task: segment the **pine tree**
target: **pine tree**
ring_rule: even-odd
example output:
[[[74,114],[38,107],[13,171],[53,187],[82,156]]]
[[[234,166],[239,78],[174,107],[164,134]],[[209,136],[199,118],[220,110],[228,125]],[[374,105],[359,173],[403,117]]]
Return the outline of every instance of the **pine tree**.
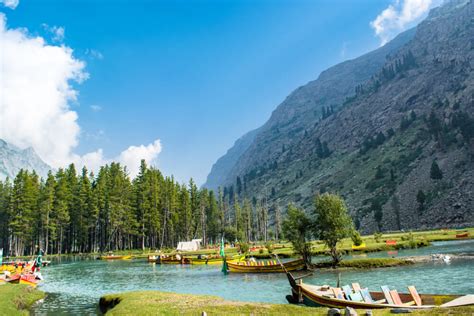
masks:
[[[433,160],[430,171],[430,175],[431,179],[438,180],[442,179],[443,178],[443,174],[436,161],[437,160]]]

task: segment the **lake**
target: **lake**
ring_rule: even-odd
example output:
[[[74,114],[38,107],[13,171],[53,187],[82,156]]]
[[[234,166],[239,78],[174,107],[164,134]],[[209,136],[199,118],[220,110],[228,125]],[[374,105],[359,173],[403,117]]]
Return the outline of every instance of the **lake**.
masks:
[[[119,292],[139,290],[156,290],[182,293],[215,295],[231,300],[277,303],[287,303],[285,296],[291,293],[285,274],[222,274],[220,265],[200,266],[163,265],[150,264],[144,260],[118,261],[86,260],[66,261],[52,265],[42,270],[45,280],[39,288],[49,294],[44,302],[33,309],[33,315],[98,315],[97,304],[101,295]],[[474,294],[474,260],[464,259],[457,259],[448,264],[441,262],[432,262],[408,266],[378,269],[344,271],[341,275],[342,283],[358,282],[363,286],[376,291],[380,285],[387,285],[400,291],[406,292],[406,286],[415,285],[419,292],[463,294]],[[397,256],[409,256],[442,253],[474,253],[474,240],[437,242],[431,246],[419,249],[399,250]],[[336,285],[337,273],[332,271],[316,272],[313,276],[304,279],[306,283]],[[394,256],[392,252],[369,253],[368,257],[379,257]]]

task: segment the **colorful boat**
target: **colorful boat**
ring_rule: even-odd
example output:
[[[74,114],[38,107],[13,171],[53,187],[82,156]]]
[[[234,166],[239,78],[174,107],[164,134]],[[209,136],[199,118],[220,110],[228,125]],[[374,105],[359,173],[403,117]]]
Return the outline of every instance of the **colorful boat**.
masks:
[[[159,257],[159,260],[155,263],[168,264],[191,264],[191,259],[180,255],[179,254],[177,255],[163,256]]]
[[[37,280],[35,275],[31,274],[24,274],[26,275],[21,275],[19,281],[20,284],[25,284],[30,286],[35,287],[38,285],[39,280]]]
[[[230,272],[247,273],[284,273],[286,268],[287,271],[292,271],[301,270],[305,268],[305,263],[303,259],[298,259],[279,264],[276,260],[256,261],[244,261],[234,262],[231,260],[227,262],[228,268]]]
[[[366,248],[366,243],[362,243],[359,245],[354,245],[353,243],[352,248],[354,250],[362,250]]]
[[[469,232],[465,232],[457,234],[456,233],[456,238],[465,238],[469,237]]]
[[[132,256],[130,255],[109,255],[105,256],[101,256],[100,259],[103,260],[128,260],[132,259]]]
[[[341,288],[326,286],[311,285],[303,283],[301,278],[294,278],[292,274],[287,272],[292,291],[292,295],[286,298],[292,303],[304,304],[308,306],[317,307],[328,307],[343,308],[350,307],[356,309],[377,309],[392,308],[415,309],[428,309],[436,307],[450,307],[474,305],[474,295],[454,295],[418,294],[414,287],[409,287],[409,293],[399,293],[395,290],[390,290],[384,285],[381,292],[369,292],[368,289],[361,289],[356,282],[353,287],[347,286]]]

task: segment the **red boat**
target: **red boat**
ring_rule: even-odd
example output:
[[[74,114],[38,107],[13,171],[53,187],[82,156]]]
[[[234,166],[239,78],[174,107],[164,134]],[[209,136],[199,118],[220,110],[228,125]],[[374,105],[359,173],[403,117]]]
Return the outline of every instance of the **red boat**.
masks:
[[[465,238],[469,237],[469,232],[463,232],[465,233],[456,234],[456,238]]]
[[[37,280],[35,275],[31,274],[24,274],[26,275],[21,275],[19,282],[20,284],[24,284],[29,285],[33,287],[36,287],[38,284],[38,280]]]

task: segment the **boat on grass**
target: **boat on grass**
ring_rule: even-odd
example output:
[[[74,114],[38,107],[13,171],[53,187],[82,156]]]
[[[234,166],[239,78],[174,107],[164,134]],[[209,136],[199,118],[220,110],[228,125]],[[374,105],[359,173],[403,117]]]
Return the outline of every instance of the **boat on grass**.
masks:
[[[464,232],[456,234],[456,238],[465,238],[469,237],[469,232]]]
[[[288,280],[291,286],[292,296],[287,296],[288,302],[293,303],[302,304],[315,307],[328,307],[343,308],[350,307],[356,309],[381,309],[388,308],[393,309],[397,308],[410,309],[430,309],[436,307],[456,307],[461,306],[474,305],[474,295],[427,294],[419,294],[414,286],[408,286],[409,293],[399,293],[394,289],[390,290],[387,286],[381,286],[381,291],[370,291],[366,288],[361,288],[358,283],[353,283],[352,286],[346,285],[341,288],[324,285],[312,285],[303,283],[302,278],[295,278],[291,273],[287,271]]]
[[[227,261],[228,270],[231,272],[244,273],[283,273],[286,271],[292,271],[301,270],[305,268],[305,263],[303,259],[299,259],[295,260],[289,261],[281,264],[275,260],[255,261],[248,260],[236,262],[231,261]]]

